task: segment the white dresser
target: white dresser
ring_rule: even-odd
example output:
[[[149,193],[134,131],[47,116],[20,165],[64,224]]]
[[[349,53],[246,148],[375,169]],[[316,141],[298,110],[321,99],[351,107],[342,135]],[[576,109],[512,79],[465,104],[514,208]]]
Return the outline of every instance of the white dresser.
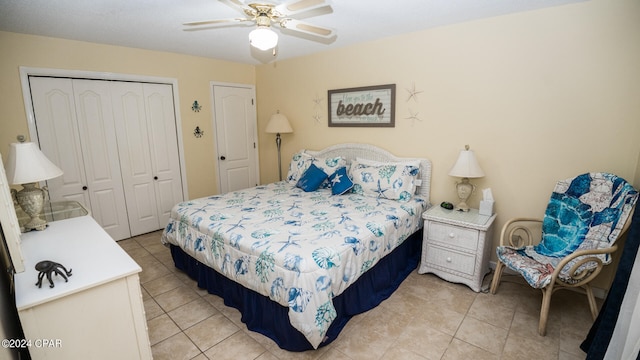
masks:
[[[22,249],[25,271],[14,276],[15,280],[16,305],[25,336],[23,345],[27,346],[33,359],[148,359],[152,358],[138,274],[142,269],[89,215],[51,222],[46,230],[29,232],[22,235]],[[51,289],[45,275],[40,289],[36,284],[38,276],[35,266],[41,260],[49,260],[59,263],[73,271],[67,282],[59,275],[52,276],[55,286]]]
[[[492,242],[492,233],[493,225],[496,215],[489,216],[479,215],[477,208],[466,212],[444,209],[435,205],[423,214],[424,224],[424,232],[421,261],[419,273],[433,273],[446,280],[453,282],[466,284],[473,290],[477,292],[481,290],[483,278],[489,271],[489,261]]]

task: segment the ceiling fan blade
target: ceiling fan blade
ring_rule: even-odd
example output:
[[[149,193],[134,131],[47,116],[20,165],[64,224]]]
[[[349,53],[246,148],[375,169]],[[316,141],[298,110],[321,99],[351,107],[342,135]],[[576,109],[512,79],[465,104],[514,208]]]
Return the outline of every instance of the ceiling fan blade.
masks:
[[[254,8],[249,5],[249,6],[245,5],[241,0],[218,0],[221,2],[229,6],[242,13],[243,13],[252,18],[258,15],[258,14]]]
[[[230,18],[228,19],[224,19],[210,20],[198,21],[185,23],[182,25],[189,26],[195,26],[208,25],[226,23],[238,23],[248,21],[252,21],[251,19],[243,18]]]
[[[279,23],[282,28],[300,32],[311,35],[328,39],[333,37],[337,34],[334,29],[329,28],[316,25],[306,22],[295,19],[285,18],[287,19],[282,19]]]
[[[288,2],[275,6],[275,10],[282,16],[286,17],[324,7],[330,7],[330,4],[325,0],[293,0]]]
[[[245,4],[240,0],[218,0],[223,3],[241,12],[244,12]]]

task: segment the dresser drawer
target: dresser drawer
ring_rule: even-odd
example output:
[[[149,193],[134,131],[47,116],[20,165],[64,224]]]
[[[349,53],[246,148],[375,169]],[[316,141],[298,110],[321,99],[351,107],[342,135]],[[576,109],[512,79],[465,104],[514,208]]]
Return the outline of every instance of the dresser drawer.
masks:
[[[427,264],[438,266],[438,267],[473,276],[475,271],[475,261],[476,263],[475,255],[466,254],[427,244],[426,251],[426,259],[424,259]]]
[[[462,228],[437,222],[429,221],[428,226],[427,235],[427,239],[448,244],[453,246],[475,251],[477,248],[479,234],[478,230]]]

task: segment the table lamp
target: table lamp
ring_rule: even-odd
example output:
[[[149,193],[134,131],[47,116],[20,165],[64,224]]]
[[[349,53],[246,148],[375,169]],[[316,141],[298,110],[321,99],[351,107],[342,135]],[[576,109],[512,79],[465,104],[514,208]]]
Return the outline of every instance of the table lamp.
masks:
[[[465,150],[461,150],[456,162],[449,172],[448,175],[462,178],[462,180],[455,185],[460,202],[454,208],[455,210],[462,211],[469,211],[469,207],[466,202],[476,187],[469,182],[469,178],[477,178],[484,177],[485,175],[478,162],[473,151],[469,150],[469,145],[465,145]]]
[[[278,155],[278,160],[279,180],[282,181],[281,160],[281,133],[292,133],[293,130],[286,116],[278,112],[272,115],[265,129],[266,133],[276,133],[276,143]]]
[[[63,174],[62,170],[48,160],[35,143],[31,142],[24,142],[24,137],[19,135],[18,139],[21,143],[12,143],[10,146],[7,167],[7,180],[11,185],[21,184],[24,188],[18,192],[13,188],[12,193],[20,206],[30,219],[24,226],[25,231],[36,230],[44,230],[48,223],[40,217],[44,204],[46,187],[43,189],[36,187],[36,183],[57,177]]]

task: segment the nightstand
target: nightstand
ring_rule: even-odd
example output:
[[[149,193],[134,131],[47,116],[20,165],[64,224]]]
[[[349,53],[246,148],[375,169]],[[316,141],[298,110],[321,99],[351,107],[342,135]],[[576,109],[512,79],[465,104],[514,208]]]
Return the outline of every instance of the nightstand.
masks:
[[[445,280],[468,285],[471,289],[477,292],[481,290],[483,278],[489,271],[490,250],[492,246],[492,239],[493,223],[497,214],[489,216],[479,214],[477,208],[466,212],[445,209],[438,206],[434,206],[423,213],[424,225],[424,233],[420,266],[418,271],[420,274],[433,273]]]

